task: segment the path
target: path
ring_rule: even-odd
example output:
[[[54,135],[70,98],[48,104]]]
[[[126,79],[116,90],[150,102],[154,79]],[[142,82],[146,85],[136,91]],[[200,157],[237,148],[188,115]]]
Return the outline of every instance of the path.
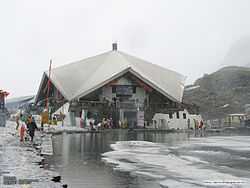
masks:
[[[43,168],[38,164],[44,159],[39,154],[38,150],[34,147],[27,141],[26,143],[20,143],[15,130],[15,122],[7,122],[7,126],[5,128],[1,127],[0,130],[0,188],[21,188],[25,187],[34,188],[57,188],[61,187],[61,184],[51,182],[52,177],[59,175],[55,172],[50,171]],[[48,135],[40,139],[40,135],[37,131],[36,139],[35,143],[42,143],[41,148],[44,154],[51,154],[53,153],[51,141],[51,136]]]

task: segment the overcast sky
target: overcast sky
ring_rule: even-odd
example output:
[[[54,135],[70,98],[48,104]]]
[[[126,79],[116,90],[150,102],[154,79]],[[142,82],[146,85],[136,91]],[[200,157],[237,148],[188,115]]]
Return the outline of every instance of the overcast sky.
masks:
[[[0,75],[0,88],[7,90],[11,93],[11,97],[36,94],[43,72],[49,67],[49,58],[52,58],[54,67],[111,50],[111,42],[117,41],[119,50],[133,55],[178,72],[188,77],[186,83],[189,84],[205,73],[210,73],[218,69],[225,56],[234,42],[250,35],[250,0],[244,0],[98,0],[26,0],[0,0],[0,58],[1,62]]]

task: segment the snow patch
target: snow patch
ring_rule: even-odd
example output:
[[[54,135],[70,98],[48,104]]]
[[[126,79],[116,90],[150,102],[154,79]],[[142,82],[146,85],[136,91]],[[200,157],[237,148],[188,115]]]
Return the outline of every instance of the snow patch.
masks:
[[[227,104],[224,104],[226,105],[221,106],[221,108],[226,108],[231,105]]]
[[[200,85],[196,85],[192,86],[185,88],[185,91],[189,91],[194,90],[200,88]]]
[[[156,179],[161,179],[166,178],[166,181],[159,182],[161,186],[178,187],[201,187],[207,186],[205,181],[209,181],[220,180],[226,182],[227,180],[236,181],[244,181],[243,187],[249,187],[250,183],[250,179],[238,177],[230,174],[219,172],[214,169],[206,168],[209,166],[209,162],[202,160],[196,157],[186,155],[178,156],[173,153],[163,151],[169,151],[169,149],[166,145],[153,143],[149,142],[133,141],[121,141],[111,146],[114,150],[103,154],[103,160],[107,163],[115,164],[117,166],[114,167],[116,170],[127,171],[133,174],[141,175],[150,177]],[[213,139],[214,137],[210,138],[205,138],[201,144],[200,140],[194,139],[188,144],[200,144],[215,145],[217,141],[221,141],[216,145],[222,145],[225,147],[238,144],[242,141],[243,137],[236,137],[227,145],[223,142],[227,142],[231,139],[225,139],[225,137],[217,138]],[[243,143],[243,149],[248,146]],[[228,187],[228,183],[225,187]],[[207,141],[209,143],[204,143]]]
[[[250,151],[250,136],[238,136],[228,137],[214,136],[216,137],[200,138],[192,138],[190,144],[194,144],[204,146],[220,147],[231,150],[240,151]]]
[[[195,163],[197,163],[210,164],[206,161],[203,161],[196,157],[190,156],[181,156],[182,159]]]

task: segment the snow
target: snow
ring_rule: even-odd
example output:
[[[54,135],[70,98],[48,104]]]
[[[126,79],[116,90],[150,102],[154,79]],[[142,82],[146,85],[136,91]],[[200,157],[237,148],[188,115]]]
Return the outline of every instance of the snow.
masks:
[[[11,134],[13,133],[12,129],[8,127],[0,127],[0,146],[2,146],[9,142],[13,137]]]
[[[161,187],[166,188],[185,188],[183,187],[188,188],[200,188],[202,187],[198,185],[197,187],[197,185],[183,182],[181,182],[174,180],[165,180],[160,182]],[[172,186],[169,186],[170,185]]]
[[[149,172],[141,171],[135,171],[135,173],[133,174],[137,175],[144,176],[156,179],[164,179],[165,177],[166,176],[154,174]]]
[[[220,147],[231,150],[240,151],[250,151],[250,136],[237,136],[229,137],[215,136],[217,137],[201,138],[192,138],[191,140],[193,141],[192,144],[203,146],[211,146],[216,147],[214,146]]]
[[[188,153],[185,155],[177,155],[171,151],[174,149],[180,149],[188,147],[193,147],[197,145],[206,146],[218,146],[231,149],[237,151],[250,151],[250,137],[237,136],[235,137],[224,137],[196,138],[192,139],[186,144],[177,146],[174,148],[166,145],[142,141],[120,141],[115,144],[111,145],[112,149],[115,150],[103,154],[103,160],[107,163],[113,164],[115,169],[118,170],[130,172],[132,175],[135,174],[143,176],[147,176],[155,179],[163,187],[205,187],[210,186],[212,187],[216,185],[215,181],[220,182],[223,187],[232,187],[232,181],[234,185],[240,187],[250,187],[250,178],[244,178],[233,175],[228,172],[228,173],[218,171],[210,162],[201,160],[199,157],[189,156]],[[213,155],[212,151],[209,155]],[[222,154],[218,152],[217,154]]]
[[[85,128],[73,127],[63,126],[63,127],[59,125],[55,126],[53,126],[53,127],[47,130],[48,131],[54,133],[70,132],[85,132],[89,131],[89,130]]]
[[[200,85],[196,85],[189,87],[185,88],[185,91],[189,91],[194,90],[200,88]]]
[[[28,143],[20,143],[18,138],[15,134],[15,122],[7,122],[7,127],[4,128],[0,127],[0,187],[3,188],[9,188],[20,187],[20,185],[3,185],[3,176],[12,176],[16,177],[18,181],[20,180],[27,179],[33,181],[31,188],[38,187],[42,187],[38,184],[43,184],[47,188],[52,188],[56,187],[55,183],[51,182],[51,178],[58,175],[58,173],[48,170],[41,168],[37,163],[41,161],[44,158],[38,155],[37,156],[37,151]],[[3,175],[1,171],[5,171]]]
[[[227,104],[224,104],[226,105],[221,106],[221,108],[225,108],[231,105]]]
[[[182,159],[195,163],[199,163],[210,164],[208,162],[200,160],[199,158],[191,156],[181,156],[181,160]]]

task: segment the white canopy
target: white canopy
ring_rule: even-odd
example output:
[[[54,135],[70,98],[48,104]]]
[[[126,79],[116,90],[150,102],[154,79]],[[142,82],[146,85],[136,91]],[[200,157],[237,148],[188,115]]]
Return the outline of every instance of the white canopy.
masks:
[[[165,96],[176,102],[181,102],[183,94],[185,77],[178,73],[159,66],[145,61],[137,58],[116,50],[114,50],[96,56],[85,59],[72,63],[56,68],[52,69],[51,74],[51,81],[57,88],[66,99],[70,101],[74,99],[78,99],[103,86],[113,80],[121,76],[127,72],[131,73]],[[48,72],[45,72],[42,82],[44,81],[46,74],[48,78]],[[39,94],[41,87],[38,92]]]

